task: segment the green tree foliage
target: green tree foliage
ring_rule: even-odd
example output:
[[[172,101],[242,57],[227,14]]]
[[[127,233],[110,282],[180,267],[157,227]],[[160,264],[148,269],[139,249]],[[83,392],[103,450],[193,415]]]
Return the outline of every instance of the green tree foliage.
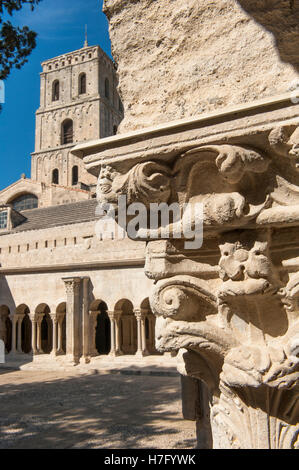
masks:
[[[17,11],[21,10],[25,4],[29,5],[32,11],[41,0],[0,0],[0,80],[6,79],[10,73],[13,67],[20,68],[27,62],[27,58],[36,45],[36,33],[25,26],[21,28],[15,26],[8,20],[4,20],[4,17],[12,16]]]

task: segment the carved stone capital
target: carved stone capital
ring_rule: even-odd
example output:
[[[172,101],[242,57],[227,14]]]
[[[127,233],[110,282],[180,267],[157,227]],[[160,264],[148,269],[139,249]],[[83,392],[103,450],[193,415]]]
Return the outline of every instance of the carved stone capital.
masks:
[[[81,282],[81,278],[64,278],[63,280],[65,284],[66,288],[66,291],[67,295],[79,295]]]
[[[151,310],[156,316],[156,347],[161,352],[179,352],[182,361],[178,367],[181,373],[204,382],[209,390],[210,421],[214,448],[294,448],[299,446],[299,243],[299,142],[298,125],[299,109],[295,110],[290,103],[279,101],[280,109],[252,108],[229,117],[200,124],[178,124],[174,127],[146,133],[138,140],[116,142],[113,150],[98,144],[97,152],[103,147],[103,157],[94,162],[94,167],[100,169],[98,200],[117,205],[119,195],[127,195],[127,205],[136,202],[144,204],[149,212],[151,203],[177,203],[181,209],[180,217],[169,220],[168,236],[163,236],[162,223],[154,232],[149,226],[143,227],[143,239],[148,241],[145,270],[148,277],[155,281],[150,297]],[[198,202],[203,206],[203,244],[200,249],[188,250],[184,244],[186,236],[175,237],[176,229],[182,222],[186,205],[195,206]],[[191,214],[191,227],[197,228],[197,215]],[[86,163],[92,167],[90,149]]]

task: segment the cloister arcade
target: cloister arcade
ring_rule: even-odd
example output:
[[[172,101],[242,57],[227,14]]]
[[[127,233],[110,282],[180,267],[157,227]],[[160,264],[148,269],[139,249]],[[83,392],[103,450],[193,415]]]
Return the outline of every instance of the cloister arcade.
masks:
[[[89,357],[105,355],[117,356],[122,355],[133,355],[142,356],[159,354],[155,348],[155,318],[151,311],[148,299],[145,299],[137,309],[129,299],[122,299],[117,302],[111,312],[106,303],[102,299],[95,299],[89,305],[88,325],[89,337]],[[39,304],[32,312],[26,304],[19,305],[13,313],[5,304],[0,307],[0,338],[4,341],[7,354],[38,355],[42,354],[56,356],[66,355],[67,331],[66,323],[67,317],[67,302],[62,302],[52,311],[47,303]]]

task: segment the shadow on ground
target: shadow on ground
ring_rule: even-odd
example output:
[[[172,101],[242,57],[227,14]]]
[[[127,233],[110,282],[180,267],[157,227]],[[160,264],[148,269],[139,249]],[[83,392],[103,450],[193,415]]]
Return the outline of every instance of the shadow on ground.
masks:
[[[66,376],[62,372],[26,371],[4,372],[0,371],[0,407],[1,411],[0,426],[0,448],[27,448],[31,449],[46,448],[128,448],[195,448],[195,424],[181,419],[180,381],[178,377],[108,375]]]

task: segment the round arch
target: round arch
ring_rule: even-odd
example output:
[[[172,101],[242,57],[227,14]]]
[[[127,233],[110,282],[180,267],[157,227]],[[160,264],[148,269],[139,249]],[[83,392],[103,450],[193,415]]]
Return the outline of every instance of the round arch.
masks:
[[[136,318],[134,314],[134,307],[131,301],[127,299],[120,299],[115,305],[114,311],[120,316],[119,326],[120,330],[119,332],[120,336],[120,348],[123,354],[132,355],[136,354],[137,350],[137,323]]]
[[[17,330],[16,334],[17,340],[17,350],[27,354],[31,353],[32,337],[32,323],[30,317],[30,311],[29,307],[25,304],[20,304],[16,309],[16,314],[23,316],[22,322],[18,321],[17,326]],[[21,338],[21,344],[18,344],[20,336]],[[18,329],[21,328],[21,331]]]
[[[92,334],[92,344],[95,349],[95,354],[96,352],[100,355],[108,355],[111,349],[111,326],[109,317],[108,312],[108,306],[104,301],[100,300],[94,300],[90,306],[90,311],[94,318],[94,328]]]
[[[123,315],[134,315],[134,307],[131,301],[127,299],[121,299],[115,304],[114,311],[119,312]]]
[[[56,311],[56,313],[66,314],[66,302],[62,302],[57,306]]]
[[[89,309],[92,312],[99,312],[103,309],[107,311],[108,311],[108,307],[106,303],[102,300],[100,299],[96,299],[91,302]]]
[[[7,202],[7,204],[11,204],[14,210],[20,212],[24,210],[29,210],[33,209],[38,208],[38,196],[32,192],[21,192],[16,195],[12,196]]]
[[[36,307],[35,312],[37,314],[48,314],[50,313],[50,309],[48,305],[46,303],[42,303],[40,304]]]
[[[36,316],[41,320],[40,328],[41,344],[41,348],[42,352],[46,354],[50,354],[52,350],[53,346],[53,323],[50,314],[50,310],[49,306],[45,303],[41,303],[36,307],[35,312]]]
[[[27,314],[29,315],[30,314],[30,310],[28,306],[25,304],[20,304],[16,309],[16,314],[24,315]]]

